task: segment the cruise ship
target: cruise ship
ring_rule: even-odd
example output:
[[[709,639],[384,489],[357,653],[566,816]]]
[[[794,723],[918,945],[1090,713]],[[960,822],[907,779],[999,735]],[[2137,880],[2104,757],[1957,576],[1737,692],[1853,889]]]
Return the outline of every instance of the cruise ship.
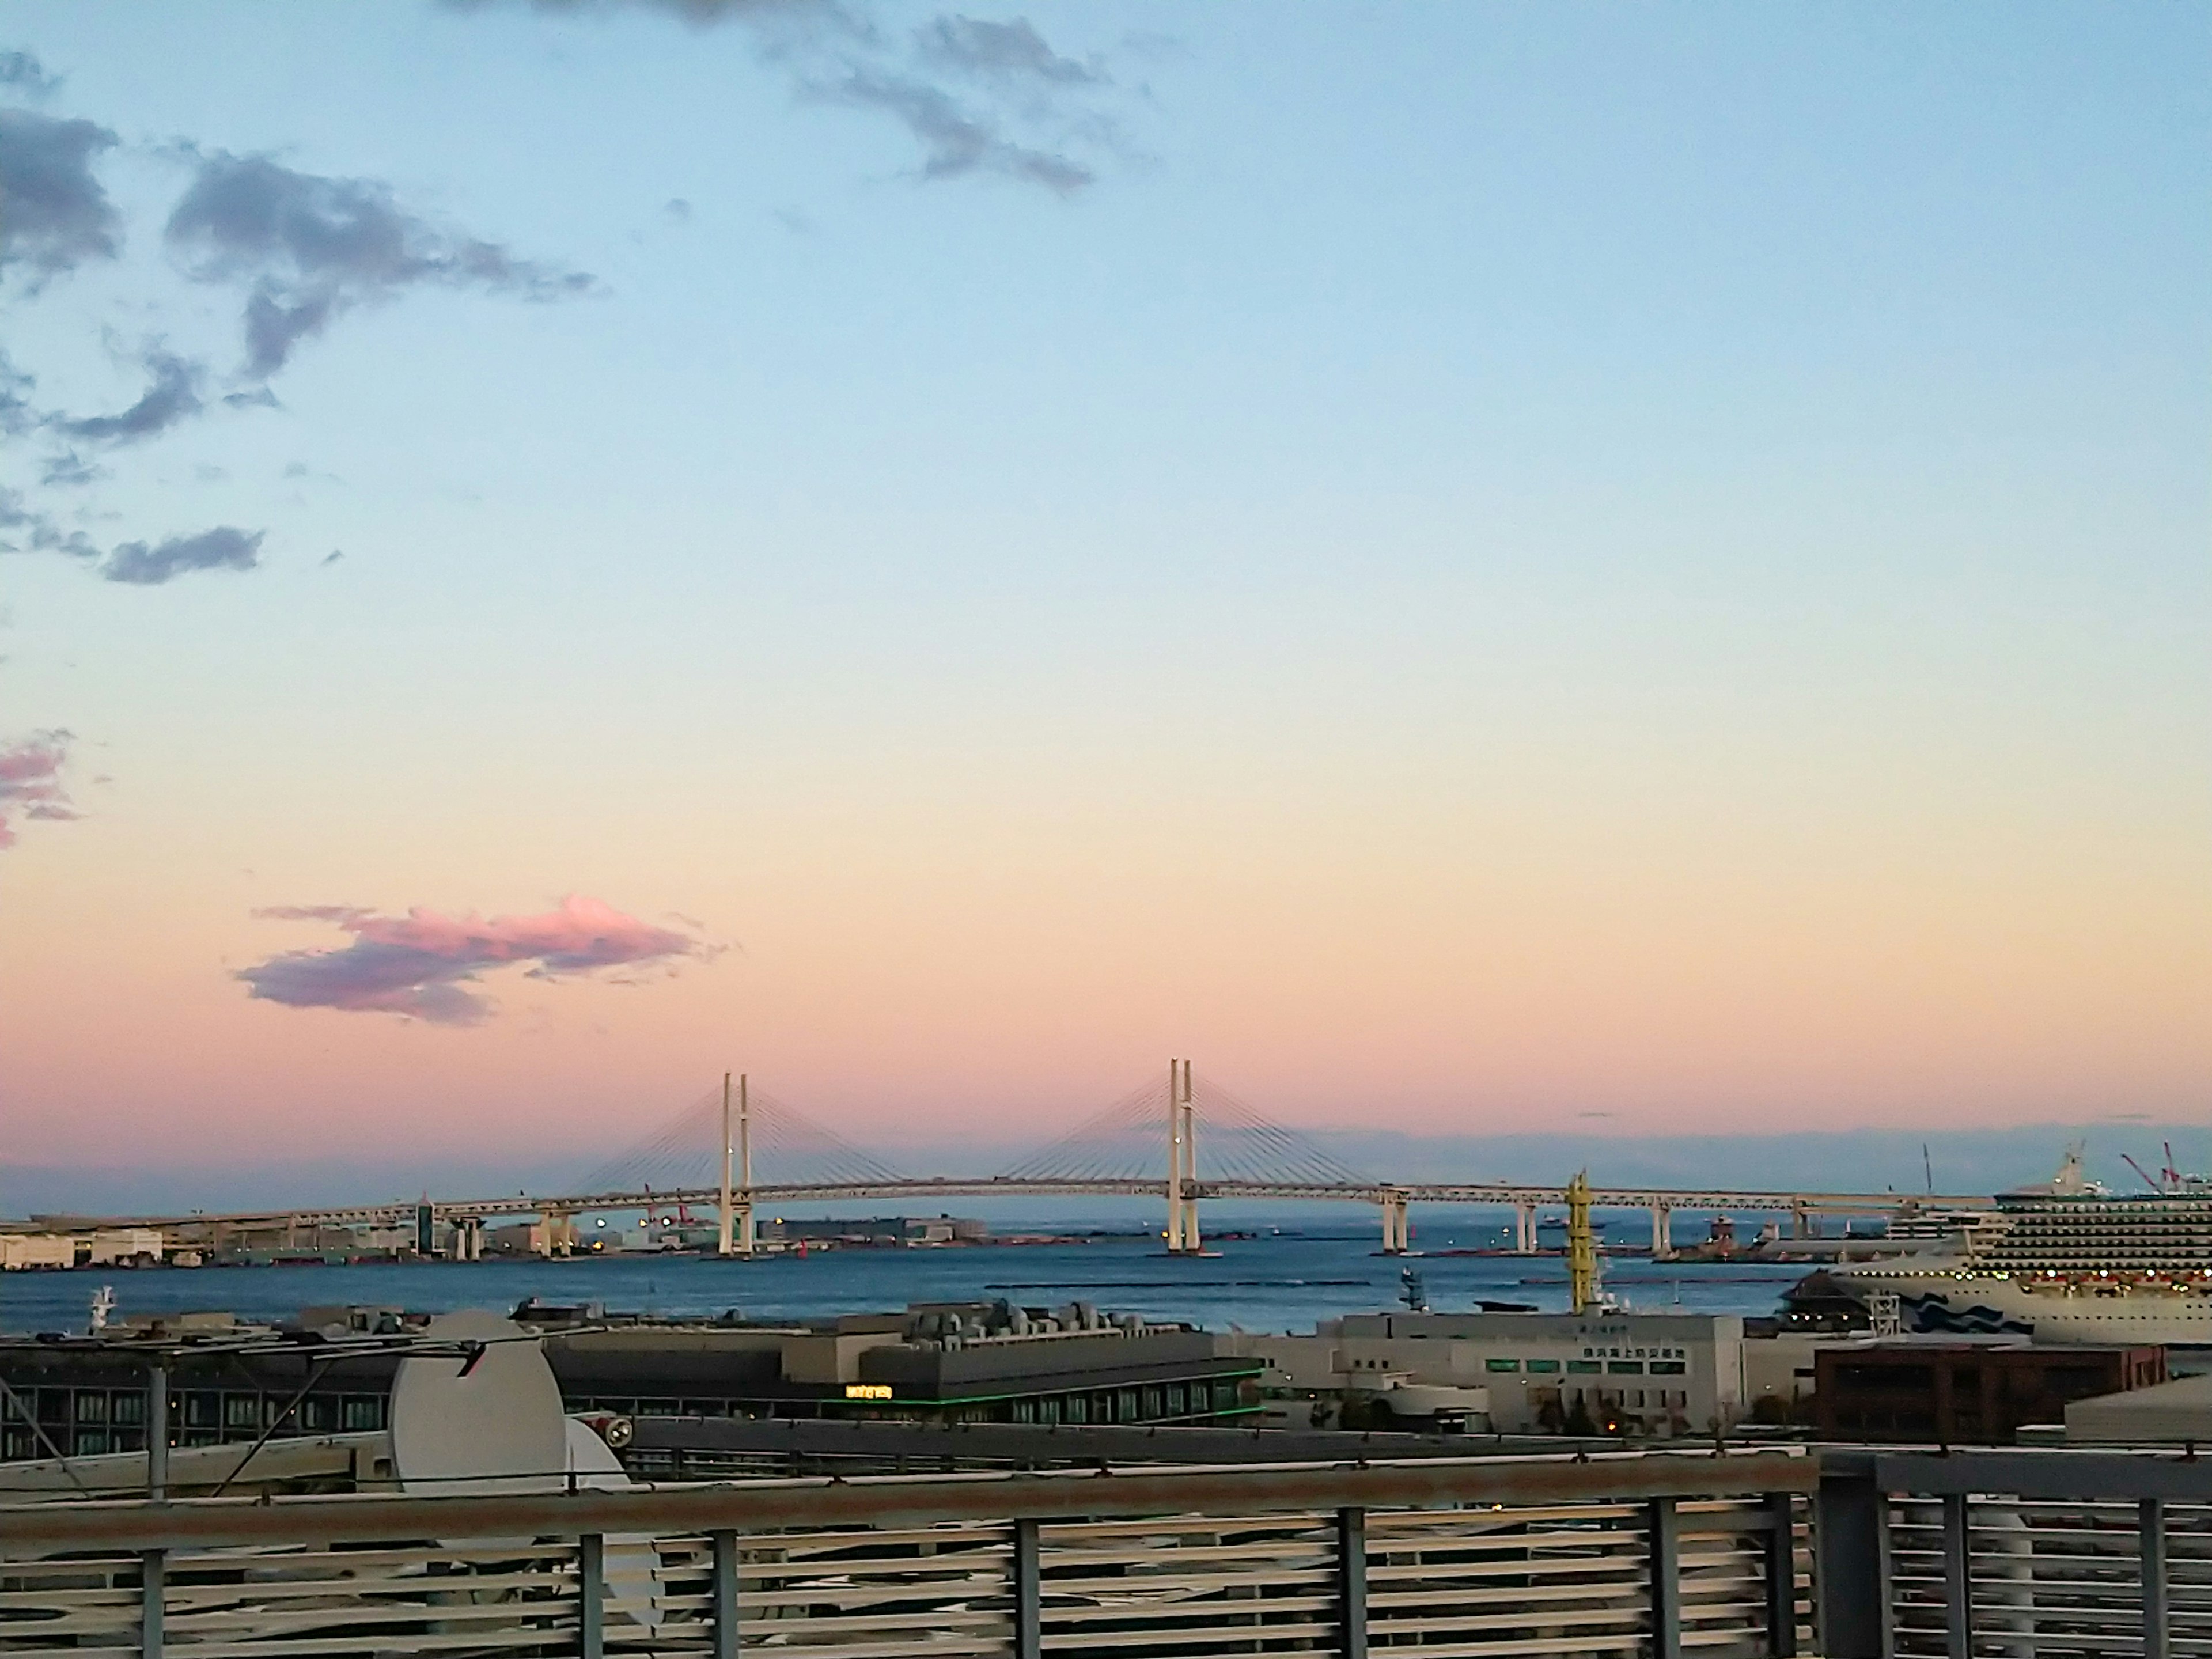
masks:
[[[1833,1276],[1867,1299],[1880,1320],[1893,1295],[1899,1328],[1917,1331],[2026,1334],[2045,1342],[2212,1346],[2212,1180],[2165,1170],[2144,1194],[2115,1194],[2084,1177],[2077,1144],[2051,1182],[1997,1195],[1995,1210],[1966,1218],[1946,1243],[1903,1256],[1838,1266]]]

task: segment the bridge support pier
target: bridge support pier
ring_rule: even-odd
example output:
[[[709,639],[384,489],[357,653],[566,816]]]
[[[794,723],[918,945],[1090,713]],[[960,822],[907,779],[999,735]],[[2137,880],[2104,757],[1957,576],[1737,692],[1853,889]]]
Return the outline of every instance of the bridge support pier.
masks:
[[[1534,1202],[1522,1201],[1515,1205],[1515,1239],[1513,1253],[1524,1255],[1534,1255],[1538,1249],[1537,1210]]]
[[[1656,1261],[1670,1261],[1678,1259],[1672,1237],[1672,1205],[1655,1204],[1650,1206],[1652,1234],[1651,1259]]]
[[[1406,1254],[1410,1249],[1409,1199],[1403,1191],[1386,1189],[1379,1196],[1382,1227],[1382,1253],[1389,1256]]]
[[[1814,1237],[1811,1213],[1802,1204],[1792,1207],[1790,1233],[1791,1237],[1801,1239]]]

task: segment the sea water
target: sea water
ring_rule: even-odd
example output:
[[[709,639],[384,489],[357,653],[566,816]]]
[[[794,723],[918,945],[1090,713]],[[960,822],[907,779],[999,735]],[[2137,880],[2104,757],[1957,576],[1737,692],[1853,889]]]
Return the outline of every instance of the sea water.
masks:
[[[113,1286],[118,1316],[221,1310],[259,1321],[288,1317],[306,1305],[367,1304],[432,1313],[470,1307],[507,1311],[527,1298],[662,1316],[718,1316],[732,1311],[758,1322],[901,1309],[915,1303],[1000,1299],[1050,1309],[1072,1302],[1216,1330],[1301,1331],[1339,1314],[1402,1308],[1408,1268],[1435,1311],[1469,1311],[1483,1300],[1560,1312],[1569,1305],[1565,1265],[1560,1258],[1441,1254],[1388,1258],[1376,1250],[1374,1231],[1313,1228],[1210,1240],[1203,1258],[1167,1257],[1156,1237],[1109,1235],[1079,1243],[811,1250],[739,1261],[684,1255],[614,1255],[459,1262],[181,1268],[93,1268],[0,1276],[0,1333],[82,1332],[99,1287]],[[1662,1263],[1626,1256],[1607,1261],[1604,1287],[1638,1310],[1764,1315],[1808,1268],[1802,1264]]]

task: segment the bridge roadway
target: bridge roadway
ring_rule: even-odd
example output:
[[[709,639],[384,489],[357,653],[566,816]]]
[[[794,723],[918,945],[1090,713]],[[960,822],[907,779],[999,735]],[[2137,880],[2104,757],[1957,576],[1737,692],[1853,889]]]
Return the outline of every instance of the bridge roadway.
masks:
[[[720,1189],[711,1187],[665,1190],[416,1200],[375,1205],[164,1216],[35,1218],[73,1228],[131,1225],[174,1229],[285,1225],[391,1225],[411,1223],[426,1201],[437,1218],[447,1222],[717,1205]],[[1523,1248],[1533,1248],[1534,1212],[1566,1204],[1565,1187],[1505,1182],[1273,1182],[1223,1179],[1184,1183],[1186,1200],[1324,1200],[1372,1204],[1401,1218],[1412,1203],[1512,1207],[1522,1220]],[[1820,1216],[1904,1216],[1947,1210],[1985,1211],[1995,1207],[1990,1196],[1633,1187],[1591,1188],[1594,1208],[1646,1210],[1658,1218],[1678,1210]],[[1165,1180],[928,1177],[881,1182],[759,1184],[735,1196],[755,1206],[853,1200],[1065,1196],[1166,1197]]]

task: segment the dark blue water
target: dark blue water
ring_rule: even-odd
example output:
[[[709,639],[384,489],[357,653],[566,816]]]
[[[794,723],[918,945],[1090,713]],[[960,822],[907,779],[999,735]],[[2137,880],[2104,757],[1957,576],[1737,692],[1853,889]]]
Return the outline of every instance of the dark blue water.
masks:
[[[471,1263],[117,1270],[5,1274],[0,1280],[0,1332],[82,1331],[92,1297],[102,1284],[113,1285],[120,1313],[228,1310],[259,1320],[289,1316],[304,1305],[365,1304],[428,1311],[483,1307],[506,1311],[529,1297],[658,1315],[714,1316],[732,1309],[759,1320],[902,1308],[912,1302],[998,1298],[1048,1307],[1073,1300],[1217,1329],[1302,1330],[1337,1314],[1400,1306],[1401,1267],[1419,1272],[1433,1309],[1464,1311],[1480,1298],[1562,1310],[1568,1305],[1565,1263],[1559,1259],[1431,1255],[1395,1260],[1376,1254],[1373,1231],[1313,1231],[1218,1240],[1216,1256],[1170,1259],[1150,1237],[1113,1237],[1086,1243],[922,1249],[831,1250],[739,1261],[675,1256],[599,1256],[559,1261],[508,1260]],[[1626,1258],[1609,1262],[1605,1285],[1640,1310],[1766,1314],[1805,1267],[1669,1264]],[[1448,1238],[1431,1230],[1430,1249],[1449,1248]]]

